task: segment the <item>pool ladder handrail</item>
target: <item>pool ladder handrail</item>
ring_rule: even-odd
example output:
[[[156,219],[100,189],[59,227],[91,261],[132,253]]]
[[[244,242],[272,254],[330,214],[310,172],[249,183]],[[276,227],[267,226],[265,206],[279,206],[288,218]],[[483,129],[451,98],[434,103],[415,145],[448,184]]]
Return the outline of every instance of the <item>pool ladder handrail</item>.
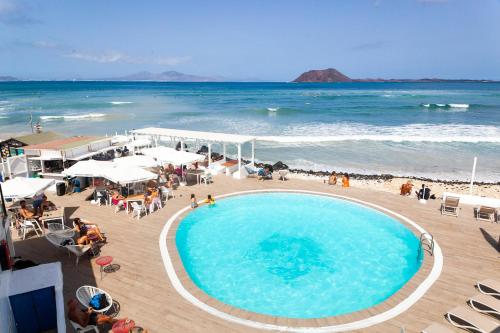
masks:
[[[419,243],[419,258],[424,245],[426,245],[427,246],[429,251],[432,256],[434,255],[434,239],[432,234],[426,232],[422,233],[421,232]]]

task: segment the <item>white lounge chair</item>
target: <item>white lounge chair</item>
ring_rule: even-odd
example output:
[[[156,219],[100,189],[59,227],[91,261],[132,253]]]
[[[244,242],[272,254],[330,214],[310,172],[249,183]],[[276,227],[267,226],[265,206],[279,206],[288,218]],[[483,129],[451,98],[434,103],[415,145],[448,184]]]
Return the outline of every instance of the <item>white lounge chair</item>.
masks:
[[[82,326],[70,320],[69,321],[74,330],[79,333],[84,333],[93,331],[97,333],[100,333],[98,327],[94,325],[87,325],[86,327],[82,327]]]
[[[103,313],[109,310],[113,306],[113,301],[111,297],[108,293],[103,290],[96,287],[86,285],[78,288],[76,292],[76,297],[81,304],[85,307],[88,308],[91,300],[93,296],[99,293],[104,294],[108,302],[108,306],[102,309],[94,309],[95,312]]]
[[[458,217],[459,211],[459,203],[460,199],[459,197],[447,196],[444,201],[441,205],[441,211],[442,215],[450,215]]]
[[[436,323],[434,323],[432,324],[420,332],[423,333],[454,333],[454,331],[443,325]]]
[[[500,297],[500,281],[492,279],[488,279],[478,282],[477,283],[477,287],[480,292],[487,295],[498,297]]]
[[[500,316],[500,300],[495,298],[496,297],[489,296],[485,294],[477,294],[468,300],[470,306],[475,310],[481,313],[488,314],[497,315],[495,316]]]
[[[141,205],[136,202],[131,202],[132,212],[132,218],[134,218],[134,216],[137,216],[138,221],[141,218],[142,214],[147,215],[147,210],[145,206],[143,205]]]
[[[61,223],[48,223],[48,233],[56,234],[62,237],[68,238],[72,238],[75,234],[74,230]]]
[[[489,318],[478,313],[465,306],[459,306],[447,312],[446,317],[450,323],[456,327],[461,328],[465,330],[474,331],[482,333],[496,333],[500,328],[500,324],[494,321]]]
[[[25,240],[26,234],[30,232],[30,231],[34,231],[38,237],[44,234],[44,230],[40,227],[40,225],[37,220],[33,219],[25,219],[19,221],[20,228],[20,232],[22,232],[22,239]]]
[[[495,216],[496,212],[495,208],[486,206],[481,206],[477,208],[475,208],[475,214],[476,220],[481,220],[491,222],[495,222]]]
[[[279,179],[283,181],[287,180],[286,179],[287,174],[288,176],[289,171],[287,170],[280,170],[278,171],[279,177]]]
[[[206,171],[205,172],[205,173],[200,176],[200,181],[201,183],[205,183],[205,185],[209,185],[208,184],[213,182],[213,178],[211,173]]]
[[[76,257],[76,263],[75,265],[77,266],[79,262],[79,258],[89,251],[91,248],[91,246],[89,245],[66,245],[65,247],[69,252],[74,254]]]

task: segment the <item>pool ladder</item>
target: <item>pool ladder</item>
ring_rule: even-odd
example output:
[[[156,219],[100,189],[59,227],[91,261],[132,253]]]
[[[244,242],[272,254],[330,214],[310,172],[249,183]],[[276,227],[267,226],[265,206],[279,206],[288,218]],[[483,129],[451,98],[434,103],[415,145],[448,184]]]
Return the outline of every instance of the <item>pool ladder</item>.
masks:
[[[428,251],[429,251],[432,256],[434,255],[434,239],[432,234],[425,232],[420,235],[419,246],[419,250],[418,257],[420,258],[423,247],[424,246],[426,246]]]

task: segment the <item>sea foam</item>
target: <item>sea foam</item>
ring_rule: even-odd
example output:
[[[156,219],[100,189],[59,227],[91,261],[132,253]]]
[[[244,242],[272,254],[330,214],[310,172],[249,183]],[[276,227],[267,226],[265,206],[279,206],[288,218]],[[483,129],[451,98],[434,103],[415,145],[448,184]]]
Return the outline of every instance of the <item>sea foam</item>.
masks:
[[[131,104],[134,102],[126,101],[112,101],[108,103],[111,103],[109,104],[116,105]]]
[[[465,109],[470,107],[470,105],[469,104],[459,103],[450,103],[446,104],[438,103],[429,103],[427,104],[422,104],[423,107],[430,108],[458,108]]]
[[[87,113],[89,114],[73,115],[56,115],[44,116],[40,116],[40,119],[44,121],[61,120],[75,120],[92,119],[105,117],[106,115],[102,113]]]

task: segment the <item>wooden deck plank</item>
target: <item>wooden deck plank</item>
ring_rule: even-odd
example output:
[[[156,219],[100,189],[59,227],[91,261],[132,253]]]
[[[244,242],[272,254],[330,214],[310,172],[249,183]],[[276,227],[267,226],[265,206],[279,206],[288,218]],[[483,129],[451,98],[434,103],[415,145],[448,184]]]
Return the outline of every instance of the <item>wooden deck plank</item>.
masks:
[[[439,201],[430,201],[425,206],[410,198],[356,188],[344,189],[315,182],[295,179],[284,182],[276,180],[261,182],[251,179],[237,181],[224,176],[216,176],[214,184],[180,188],[175,198],[168,201],[165,208],[138,220],[122,212],[115,214],[112,207],[94,206],[83,200],[89,191],[61,197],[49,196],[58,205],[71,207],[72,217],[81,217],[98,223],[106,233],[109,242],[102,249],[102,254],[114,256],[113,263],[120,264],[120,270],[100,278],[99,267],[91,260],[83,256],[79,266],[75,268],[74,257],[69,258],[65,252],[55,248],[42,238],[30,238],[24,241],[16,240],[16,254],[40,263],[61,261],[64,274],[64,293],[66,301],[73,296],[78,287],[85,284],[95,285],[108,291],[120,304],[121,309],[119,317],[131,317],[139,325],[148,329],[150,333],[175,332],[257,332],[258,330],[228,322],[198,309],[179,295],[172,286],[164,269],[159,246],[159,235],[165,223],[172,214],[189,204],[189,193],[195,193],[200,200],[209,193],[216,195],[247,190],[279,188],[316,191],[345,195],[380,205],[410,218],[432,233],[442,249],[444,257],[443,273],[430,291],[407,311],[388,321],[359,331],[362,332],[399,332],[400,326],[405,326],[407,332],[418,332],[432,322],[439,322],[446,325],[443,315],[446,311],[458,305],[464,305],[467,298],[475,293],[474,285],[476,281],[488,278],[500,278],[500,264],[498,252],[487,239],[499,240],[500,225],[486,222],[475,222],[472,207],[463,206],[459,217],[441,216],[439,212]],[[270,318],[229,308],[229,313],[242,314],[242,318],[260,318],[268,323]],[[314,325],[337,322],[337,320],[322,319],[311,321]],[[270,322],[298,322],[294,320],[279,319]],[[180,258],[174,254],[173,258],[178,267]],[[169,246],[169,252],[175,251],[175,247]],[[202,300],[208,298],[200,294]],[[394,299],[387,304],[395,304]]]

